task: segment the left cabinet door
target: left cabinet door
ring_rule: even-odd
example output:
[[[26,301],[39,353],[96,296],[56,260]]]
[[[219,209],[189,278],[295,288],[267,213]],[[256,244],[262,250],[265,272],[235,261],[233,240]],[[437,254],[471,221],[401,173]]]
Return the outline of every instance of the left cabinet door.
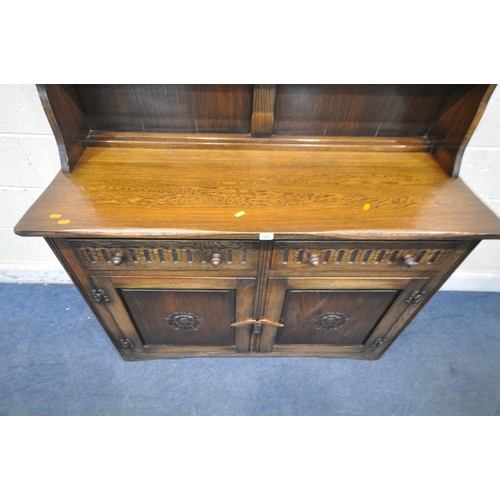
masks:
[[[145,359],[158,357],[209,356],[226,355],[248,352],[250,347],[251,325],[235,328],[230,324],[251,318],[255,288],[255,278],[235,278],[231,277],[215,278],[198,277],[182,278],[169,278],[92,276],[91,279],[95,287],[92,292],[98,304],[97,308],[107,308],[116,326],[108,323],[108,330],[117,332],[120,338],[115,338],[123,355],[128,359]],[[109,322],[106,315],[101,316],[105,322]]]

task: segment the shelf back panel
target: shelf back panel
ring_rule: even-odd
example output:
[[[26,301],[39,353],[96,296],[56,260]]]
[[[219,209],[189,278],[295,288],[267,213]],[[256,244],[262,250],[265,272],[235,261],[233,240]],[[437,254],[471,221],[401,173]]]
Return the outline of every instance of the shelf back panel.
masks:
[[[437,119],[473,89],[477,85],[414,85],[394,84],[372,85],[290,85],[277,85],[275,111],[274,134],[281,135],[346,136],[387,137],[425,137]]]
[[[251,127],[253,85],[188,85],[166,84],[145,85],[125,84],[106,84],[93,85],[77,84],[77,89],[91,129],[98,130],[141,132],[192,133],[220,133],[249,134]]]

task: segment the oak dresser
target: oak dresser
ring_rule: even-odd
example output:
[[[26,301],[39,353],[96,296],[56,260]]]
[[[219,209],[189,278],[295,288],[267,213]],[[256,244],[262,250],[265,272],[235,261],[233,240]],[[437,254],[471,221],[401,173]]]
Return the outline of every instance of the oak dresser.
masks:
[[[62,170],[14,229],[18,235],[44,237],[101,323],[124,360],[209,356],[315,356],[378,359],[458,266],[482,239],[500,238],[500,221],[458,178],[462,155],[493,90],[491,85],[58,85],[38,85],[40,97],[58,144]]]

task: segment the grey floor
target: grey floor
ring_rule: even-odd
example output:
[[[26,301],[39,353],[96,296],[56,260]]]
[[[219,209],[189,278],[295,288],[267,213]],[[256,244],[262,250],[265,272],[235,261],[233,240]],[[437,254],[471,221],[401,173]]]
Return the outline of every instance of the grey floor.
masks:
[[[26,285],[0,284],[0,414],[5,415],[500,415],[500,293],[439,292],[379,361],[311,358],[264,358],[159,360],[133,363],[123,361],[73,285]]]

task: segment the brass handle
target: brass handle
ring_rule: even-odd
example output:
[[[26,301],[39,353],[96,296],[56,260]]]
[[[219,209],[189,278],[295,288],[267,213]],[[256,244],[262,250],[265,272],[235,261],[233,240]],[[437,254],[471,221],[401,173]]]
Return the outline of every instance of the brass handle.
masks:
[[[117,266],[121,265],[123,261],[125,256],[124,252],[120,251],[118,251],[113,254],[111,261],[113,265]]]
[[[310,265],[314,267],[318,266],[320,262],[320,256],[317,254],[311,254],[308,259]]]
[[[415,255],[406,255],[403,257],[404,263],[407,267],[411,267],[415,265],[417,263],[415,259]]]
[[[218,267],[221,263],[222,262],[222,258],[220,254],[216,253],[213,253],[211,257],[211,263],[214,267]]]

